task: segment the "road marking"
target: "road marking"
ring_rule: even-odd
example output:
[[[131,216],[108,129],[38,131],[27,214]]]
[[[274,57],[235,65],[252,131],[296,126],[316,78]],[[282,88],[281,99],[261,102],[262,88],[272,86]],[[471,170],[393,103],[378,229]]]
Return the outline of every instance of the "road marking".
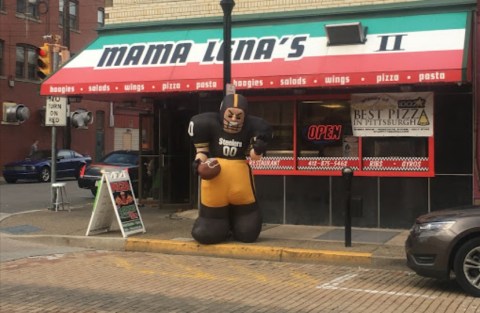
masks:
[[[28,259],[40,259],[55,260],[60,259],[66,256],[62,253],[60,254],[43,255],[33,256],[29,256]]]
[[[397,292],[391,291],[387,291],[367,289],[340,287],[339,285],[358,276],[358,274],[346,274],[316,287],[318,289],[340,290],[345,291],[361,292],[366,293],[373,294],[388,295],[410,297],[414,297],[432,299],[436,299],[436,296],[431,296],[414,293]]]

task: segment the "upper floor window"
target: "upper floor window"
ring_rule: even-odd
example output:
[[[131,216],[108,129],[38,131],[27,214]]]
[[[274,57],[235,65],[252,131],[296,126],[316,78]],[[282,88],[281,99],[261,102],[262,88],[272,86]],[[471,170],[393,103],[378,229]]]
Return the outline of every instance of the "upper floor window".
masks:
[[[5,9],[5,1],[4,0],[0,0],[0,11],[4,11]]]
[[[99,8],[97,12],[97,19],[98,27],[103,27],[105,23],[105,15],[104,8]]]
[[[19,13],[23,14],[27,17],[29,17],[37,19],[39,16],[37,1],[23,0],[17,0],[16,4],[16,9],[17,13]]]
[[[79,29],[78,16],[78,1],[74,0],[69,0],[69,25],[70,29],[77,30]],[[59,23],[62,27],[63,26],[64,16],[64,0],[59,0]]]
[[[26,45],[17,45],[16,50],[16,66],[15,77],[19,79],[37,80],[36,71],[37,59],[37,55],[36,48],[32,46]]]
[[[4,76],[4,52],[5,42],[1,40],[0,41],[0,76]]]

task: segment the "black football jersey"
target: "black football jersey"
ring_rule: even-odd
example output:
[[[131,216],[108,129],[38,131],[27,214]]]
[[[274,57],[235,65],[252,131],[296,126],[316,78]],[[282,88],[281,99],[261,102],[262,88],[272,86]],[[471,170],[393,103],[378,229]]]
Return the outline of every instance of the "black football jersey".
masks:
[[[237,133],[228,133],[223,130],[223,126],[218,112],[209,112],[196,115],[191,118],[188,131],[196,148],[203,147],[209,147],[210,157],[214,157],[230,159],[245,159],[250,149],[251,142],[254,137],[260,138],[268,143],[272,136],[272,132],[268,123],[259,117],[247,115],[241,131]]]

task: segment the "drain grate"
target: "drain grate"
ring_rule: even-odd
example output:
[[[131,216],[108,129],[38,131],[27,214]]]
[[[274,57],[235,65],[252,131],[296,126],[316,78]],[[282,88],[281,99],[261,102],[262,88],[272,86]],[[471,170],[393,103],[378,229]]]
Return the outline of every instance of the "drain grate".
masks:
[[[358,230],[352,229],[352,241],[362,243],[384,243],[388,241],[402,232],[397,231],[375,230]],[[327,232],[315,238],[320,240],[343,241],[345,240],[345,233],[344,229],[336,229]]]
[[[8,233],[13,234],[21,234],[32,233],[40,231],[42,229],[32,225],[17,225],[19,226],[4,227],[0,228],[0,232]]]

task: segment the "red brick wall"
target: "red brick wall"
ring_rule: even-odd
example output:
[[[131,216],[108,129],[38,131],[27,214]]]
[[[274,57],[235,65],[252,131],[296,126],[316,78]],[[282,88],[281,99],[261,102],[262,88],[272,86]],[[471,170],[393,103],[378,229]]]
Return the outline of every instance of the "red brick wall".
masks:
[[[0,40],[3,40],[3,70],[0,74],[0,106],[5,101],[25,104],[30,110],[30,118],[21,125],[0,125],[0,167],[7,162],[26,157],[33,140],[40,139],[40,148],[51,149],[51,127],[41,126],[40,112],[46,102],[46,98],[39,95],[40,81],[32,81],[15,79],[16,55],[16,45],[21,43],[39,47],[44,41],[43,36],[49,34],[63,36],[63,28],[59,26],[59,14],[58,1],[48,1],[50,7],[47,14],[41,14],[37,20],[31,19],[27,20],[20,14],[16,14],[16,1],[5,1],[4,10],[0,12]],[[104,7],[104,0],[83,0],[78,2],[79,30],[70,31],[70,49],[72,53],[78,53],[97,37],[97,9]],[[85,152],[95,156],[95,125],[91,125],[88,130],[79,130],[73,129],[71,135],[71,148],[80,152]],[[108,119],[109,106],[104,102],[94,102],[82,101],[78,106],[94,112],[98,110],[105,110],[105,115]],[[105,150],[111,150],[113,146],[113,129],[109,128],[107,121],[105,131]],[[64,127],[57,127],[57,147],[64,147]],[[76,108],[77,104],[72,104],[72,111]],[[14,86],[9,86],[9,81],[13,81]],[[0,115],[4,114],[0,107]]]

